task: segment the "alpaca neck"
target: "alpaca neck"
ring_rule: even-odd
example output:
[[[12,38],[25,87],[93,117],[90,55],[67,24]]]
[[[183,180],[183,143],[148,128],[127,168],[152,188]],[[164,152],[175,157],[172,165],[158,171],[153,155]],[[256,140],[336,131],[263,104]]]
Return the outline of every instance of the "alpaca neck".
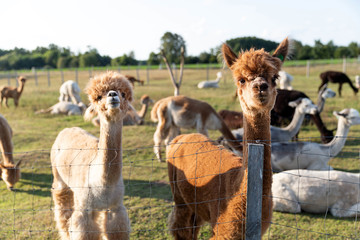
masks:
[[[14,163],[13,158],[13,146],[11,138],[11,132],[6,130],[0,134],[0,148],[2,155],[3,159],[3,163],[7,164],[12,163],[12,164]]]
[[[139,117],[142,119],[144,119],[148,109],[148,104],[142,104],[142,108],[141,109],[138,113]]]
[[[346,140],[350,127],[350,126],[345,123],[345,119],[344,118],[340,118],[338,121],[337,130],[335,137],[328,143],[323,145],[329,148],[331,156],[335,156],[336,155],[341,151],[345,144]]]
[[[100,126],[100,136],[98,146],[97,164],[100,164],[104,166],[104,170],[103,175],[104,181],[108,182],[109,184],[113,183],[117,183],[120,177],[122,168],[122,127],[123,123],[122,120],[115,122],[109,122],[101,121]]]
[[[321,113],[324,107],[325,102],[325,98],[324,98],[320,95],[318,98],[317,104],[318,112]]]
[[[215,81],[216,83],[220,83],[219,82],[221,79],[221,77],[217,77]]]
[[[18,94],[20,95],[22,92],[24,88],[24,84],[25,83],[21,82],[20,81],[19,86],[17,89]]]
[[[296,134],[300,129],[305,116],[305,114],[299,112],[298,108],[296,108],[295,111],[293,118],[289,125],[283,129],[289,132],[291,136],[295,136]]]

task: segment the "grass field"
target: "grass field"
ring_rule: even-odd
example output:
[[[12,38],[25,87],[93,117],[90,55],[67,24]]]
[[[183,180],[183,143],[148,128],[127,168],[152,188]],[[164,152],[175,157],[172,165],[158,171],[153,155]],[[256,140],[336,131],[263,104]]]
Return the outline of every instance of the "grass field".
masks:
[[[26,84],[19,106],[16,110],[11,99],[9,109],[2,107],[0,113],[6,117],[14,132],[13,140],[15,161],[23,159],[21,180],[16,186],[16,192],[8,191],[4,183],[0,181],[0,239],[58,239],[53,218],[53,204],[50,193],[52,178],[49,155],[51,147],[59,131],[67,127],[78,126],[97,136],[100,130],[84,121],[81,116],[66,116],[34,115],[35,111],[52,105],[57,102],[59,85],[61,85],[61,77],[58,71],[51,72],[51,85],[48,86],[47,73],[38,71],[38,86],[36,86],[32,73],[21,73],[29,76],[29,80]],[[167,217],[172,207],[172,199],[167,176],[167,164],[156,161],[152,149],[152,140],[156,125],[150,121],[148,113],[144,126],[125,126],[123,132],[124,163],[123,174],[126,187],[125,203],[131,220],[132,231],[130,239],[170,239],[167,227]],[[357,218],[340,219],[334,218],[329,214],[291,214],[274,212],[271,227],[263,239],[360,239],[359,224]],[[239,102],[232,99],[235,89],[229,71],[224,72],[225,79],[221,82],[219,89],[197,89],[196,84],[206,78],[206,70],[186,69],[180,93],[210,103],[216,110],[227,109],[240,111]],[[317,88],[320,83],[319,73],[325,70],[342,70],[342,64],[329,64],[311,67],[310,77],[306,79],[306,66],[289,66],[284,69],[294,76],[293,88],[306,92],[314,102],[317,98]],[[152,99],[156,100],[173,94],[173,89],[166,70],[151,70],[149,74],[150,81],[143,86],[135,86],[135,98],[134,105],[136,109],[140,108],[139,98],[144,94],[149,94]],[[331,112],[350,107],[360,110],[360,103],[349,87],[344,85],[342,98],[337,97],[328,100],[321,116],[328,129],[336,128],[337,121]],[[360,139],[349,138],[343,151],[335,158],[330,161],[330,165],[337,169],[354,172],[360,172]],[[302,128],[300,138],[319,142],[319,133],[314,125],[309,125]],[[347,65],[347,73],[353,80],[355,75],[360,73],[360,64],[352,63]],[[89,71],[78,71],[79,86],[84,89],[89,77]],[[353,126],[348,136],[360,137],[360,126]],[[204,226],[200,239],[208,239],[210,235],[209,226]],[[64,71],[65,79],[74,79],[74,71]],[[130,74],[136,76],[136,70],[122,69],[122,73]],[[213,140],[220,136],[220,132],[210,131],[210,136]],[[146,71],[139,71],[140,79],[146,79]],[[212,69],[209,74],[215,79],[216,69]],[[6,85],[8,80],[2,79],[0,85]],[[87,103],[87,97],[82,92],[82,99]],[[329,85],[334,90],[338,89],[336,85]],[[183,133],[194,132],[185,129]]]

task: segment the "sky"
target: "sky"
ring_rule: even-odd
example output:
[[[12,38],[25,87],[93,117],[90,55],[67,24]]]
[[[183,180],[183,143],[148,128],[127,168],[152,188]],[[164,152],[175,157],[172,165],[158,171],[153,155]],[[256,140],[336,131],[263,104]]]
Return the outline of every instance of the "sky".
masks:
[[[253,36],[277,42],[281,42],[287,36],[313,46],[316,39],[325,44],[332,40],[337,46],[346,46],[351,42],[360,42],[360,0],[303,0],[299,1],[283,0],[139,0],[103,0],[99,1],[87,0],[1,0],[0,5],[0,20],[1,24],[0,49],[10,50],[16,47],[32,50],[39,46],[46,47],[52,43],[62,47],[69,47],[75,54],[87,51],[89,46],[96,48],[101,55],[107,55],[113,58],[134,51],[136,60],[146,60],[151,52],[158,52],[160,47],[160,38],[167,32],[177,33],[183,37],[186,43],[187,55],[198,55],[202,52],[209,50],[232,38]]]

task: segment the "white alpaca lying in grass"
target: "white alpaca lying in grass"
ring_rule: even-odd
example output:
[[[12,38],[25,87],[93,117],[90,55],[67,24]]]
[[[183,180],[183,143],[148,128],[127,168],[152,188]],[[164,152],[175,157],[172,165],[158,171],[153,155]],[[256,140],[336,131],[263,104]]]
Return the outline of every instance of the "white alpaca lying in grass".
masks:
[[[340,112],[332,112],[338,119],[337,131],[335,136],[332,141],[326,144],[321,144],[313,142],[298,142],[276,143],[271,143],[272,149],[271,157],[272,159],[272,166],[274,171],[281,171],[293,169],[325,170],[333,169],[328,164],[329,160],[337,155],[341,151],[345,144],[348,133],[351,126],[360,124],[360,116],[358,111],[354,109],[345,109]]]
[[[82,115],[86,109],[87,108],[85,104],[82,102],[77,103],[79,104],[74,104],[70,102],[58,102],[58,103],[54,105],[47,109],[43,109],[36,112],[36,114],[45,113],[57,114],[74,115]]]
[[[59,90],[60,93],[59,102],[72,102],[75,104],[79,104],[77,103],[81,102],[80,93],[80,89],[78,85],[75,81],[71,80],[68,80],[62,84]]]
[[[335,170],[329,171],[321,171],[300,169],[286,171],[273,175],[272,191],[273,199],[273,210],[283,212],[298,213],[302,210],[311,213],[326,213],[328,209],[333,216],[338,217],[354,217],[360,214],[360,175],[356,173],[349,173]]]
[[[222,73],[218,71],[216,80],[207,81],[203,81],[197,84],[198,88],[219,88],[219,85],[218,84],[222,77]]]

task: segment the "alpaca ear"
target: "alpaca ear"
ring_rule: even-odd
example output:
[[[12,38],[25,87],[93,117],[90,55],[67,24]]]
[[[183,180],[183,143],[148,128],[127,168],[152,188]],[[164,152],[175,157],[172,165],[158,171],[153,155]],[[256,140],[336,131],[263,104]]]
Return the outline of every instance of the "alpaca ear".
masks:
[[[302,100],[302,98],[298,98],[297,100],[289,102],[288,105],[293,108],[297,107],[301,102]]]
[[[340,116],[346,118],[346,117],[348,114],[335,111],[333,111],[333,115],[337,117],[335,118],[339,118]]]
[[[90,104],[90,105],[86,110],[84,116],[84,120],[86,121],[90,121],[97,113],[97,112],[92,104]]]
[[[279,45],[273,54],[273,57],[277,57],[278,58],[283,62],[284,62],[286,57],[288,53],[289,46],[289,42],[288,38],[285,38]]]
[[[237,56],[228,45],[224,43],[222,46],[222,49],[221,49],[225,62],[229,68],[232,66],[237,59]]]

